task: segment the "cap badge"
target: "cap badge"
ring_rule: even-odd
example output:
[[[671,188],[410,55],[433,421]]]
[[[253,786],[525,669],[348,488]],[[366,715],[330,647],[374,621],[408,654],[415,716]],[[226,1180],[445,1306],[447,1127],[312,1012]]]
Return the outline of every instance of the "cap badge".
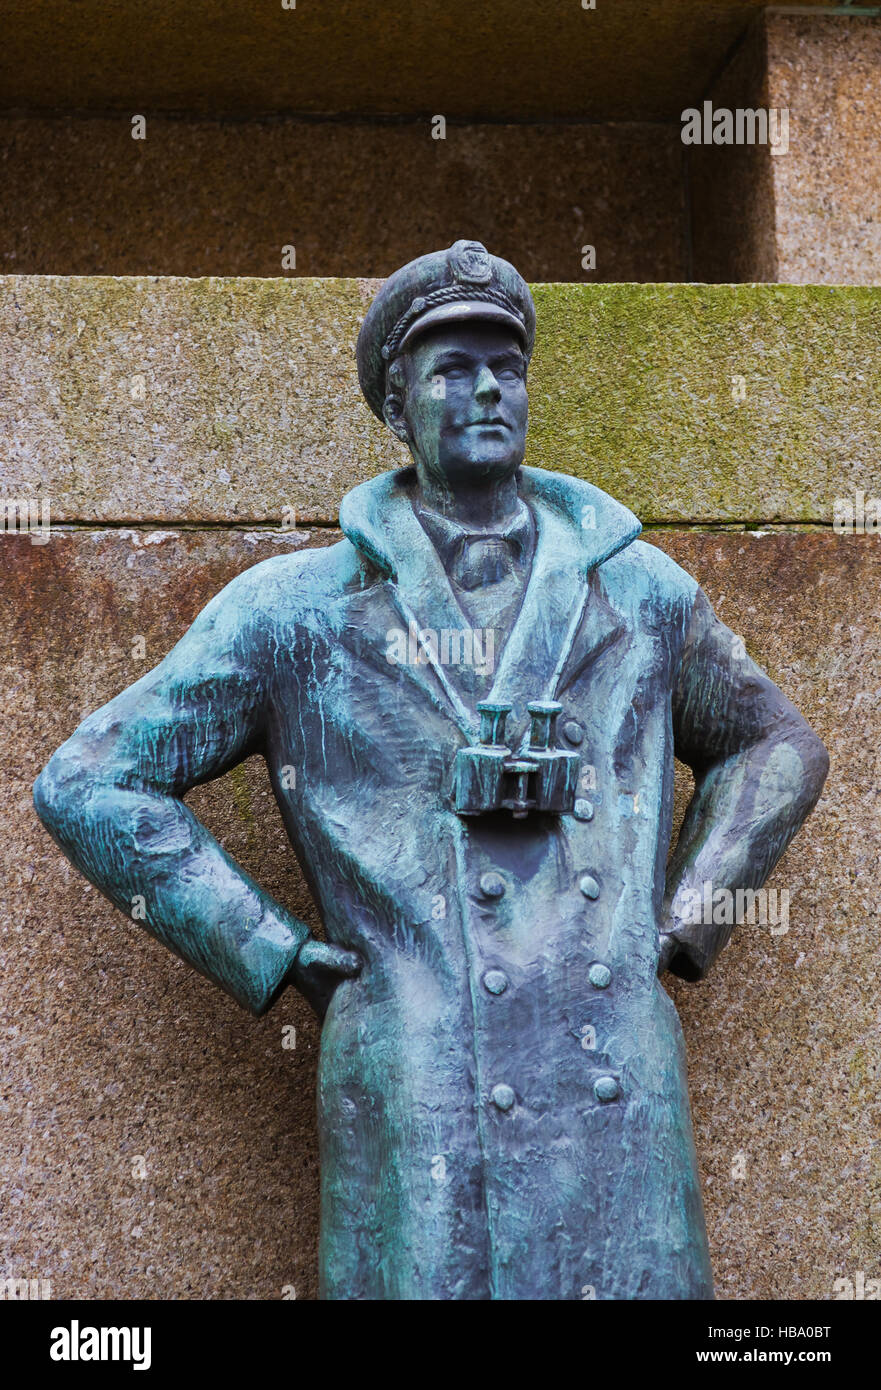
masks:
[[[488,284],[492,279],[492,268],[491,259],[486,249],[479,241],[457,241],[450,250],[449,257],[450,268],[454,279],[460,283],[481,285]]]

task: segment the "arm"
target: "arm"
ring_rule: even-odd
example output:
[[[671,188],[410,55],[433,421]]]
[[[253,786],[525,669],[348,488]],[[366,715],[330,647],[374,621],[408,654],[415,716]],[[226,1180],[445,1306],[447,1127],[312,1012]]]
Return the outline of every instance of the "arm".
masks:
[[[796,709],[747,655],[740,639],[716,618],[706,596],[698,588],[673,701],[675,754],[694,771],[695,787],[668,870],[664,906],[668,933],[662,934],[659,973],[667,967],[686,980],[702,979],[730,937],[733,925],[693,921],[693,906],[708,881],[715,890],[759,889],[818,800],[830,765],[826,749]]]
[[[215,597],[161,664],[85,720],[53,756],[34,784],[34,801],[39,817],[74,865],[117,906],[253,1013],[263,1013],[288,981],[296,983],[316,1005],[327,991],[323,970],[356,973],[357,957],[314,940],[305,924],[288,913],[243,872],[180,799],[191,787],[219,776],[263,746],[266,666],[250,628],[256,599],[254,579],[246,572]]]

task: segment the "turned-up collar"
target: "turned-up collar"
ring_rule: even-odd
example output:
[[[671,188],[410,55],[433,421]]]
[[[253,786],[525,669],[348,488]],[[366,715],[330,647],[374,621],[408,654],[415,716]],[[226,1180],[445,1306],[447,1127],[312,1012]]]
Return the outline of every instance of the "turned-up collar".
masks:
[[[503,643],[488,699],[515,707],[509,726],[512,748],[527,737],[526,701],[555,699],[575,672],[600,655],[624,630],[624,622],[594,585],[597,567],[635,539],[641,528],[634,514],[595,487],[565,475],[522,468],[518,486],[536,521],[535,554],[519,611]],[[419,522],[411,504],[417,481],[412,467],[362,484],[344,498],[339,517],[345,535],[384,575],[405,630],[461,630],[464,618],[438,554]],[[477,741],[477,714],[471,695],[457,679],[455,666],[448,671],[439,662],[414,662],[394,668],[447,711],[469,741]]]
[[[524,501],[541,510],[550,508],[559,524],[555,529],[558,542],[565,537],[568,556],[584,575],[635,540],[642,525],[630,510],[591,484],[570,476],[541,469],[522,467],[519,474],[519,492]],[[355,487],[343,498],[340,509],[340,526],[347,538],[380,570],[395,582],[418,560],[413,551],[414,534],[428,541],[414,514],[412,504],[416,483],[416,469],[410,467],[382,474]]]

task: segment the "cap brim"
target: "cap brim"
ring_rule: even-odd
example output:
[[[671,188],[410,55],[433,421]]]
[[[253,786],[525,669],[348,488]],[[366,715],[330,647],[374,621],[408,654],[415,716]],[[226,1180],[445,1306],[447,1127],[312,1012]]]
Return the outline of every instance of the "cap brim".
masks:
[[[408,344],[425,331],[438,325],[450,322],[487,321],[504,324],[515,331],[525,348],[527,340],[526,324],[502,306],[479,300],[461,300],[435,307],[417,318],[409,327],[400,342],[395,355],[399,354]]]

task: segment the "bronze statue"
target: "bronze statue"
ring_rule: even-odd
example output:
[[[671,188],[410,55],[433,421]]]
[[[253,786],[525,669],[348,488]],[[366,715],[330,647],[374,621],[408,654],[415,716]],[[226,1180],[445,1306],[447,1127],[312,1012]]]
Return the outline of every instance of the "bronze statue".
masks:
[[[209,604],[161,664],[90,717],[54,755],[34,786],[37,811],[65,853],[124,912],[140,899],[149,931],[258,1015],[290,984],[304,992],[323,1019],[318,1101],[322,1163],[321,1292],[326,1299],[710,1299],[712,1280],[688,1103],[681,1027],[659,974],[702,978],[730,935],[732,924],[695,917],[705,884],[734,895],[759,888],[816,802],[829,765],[823,744],[718,618],[693,578],[639,536],[637,518],[594,486],[550,470],[523,467],[535,308],[517,270],[469,241],[407,264],[387,281],[368,312],[357,343],[360,381],[369,405],[410,448],[414,465],[359,485],[343,499],[338,545],[275,557],[242,573]],[[323,917],[322,943],[241,871],[181,801],[186,790],[262,752],[291,841]],[[669,866],[674,753],[695,771],[695,793]]]

